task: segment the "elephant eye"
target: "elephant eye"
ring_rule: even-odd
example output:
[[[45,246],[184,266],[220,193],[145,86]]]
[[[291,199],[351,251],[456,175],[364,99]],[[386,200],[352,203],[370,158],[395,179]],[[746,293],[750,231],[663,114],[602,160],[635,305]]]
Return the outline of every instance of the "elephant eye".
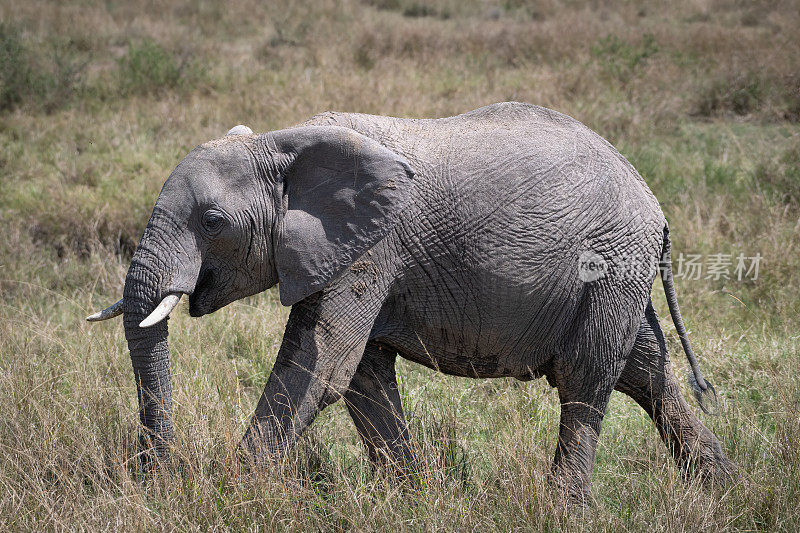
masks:
[[[216,234],[222,229],[225,224],[225,217],[221,212],[212,209],[207,211],[203,214],[202,220],[204,228],[211,234]]]

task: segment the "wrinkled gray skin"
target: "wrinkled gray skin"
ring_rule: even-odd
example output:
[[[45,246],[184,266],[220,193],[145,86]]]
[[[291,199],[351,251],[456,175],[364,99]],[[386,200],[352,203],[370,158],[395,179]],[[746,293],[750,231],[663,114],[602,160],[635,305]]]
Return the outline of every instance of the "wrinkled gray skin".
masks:
[[[561,404],[559,439],[553,466],[553,480],[571,496],[582,499],[588,493],[598,434],[613,389],[629,394],[649,415],[680,466],[723,482],[733,470],[718,441],[688,407],[671,372],[663,334],[649,298],[656,268],[625,274],[631,257],[650,267],[669,258],[667,224],[655,198],[630,164],[608,143],[574,119],[542,107],[506,102],[445,119],[419,120],[325,112],[294,128],[258,135],[233,135],[201,145],[184,158],[166,181],[127,274],[124,295],[124,323],[139,392],[142,421],[160,454],[173,436],[166,320],[148,329],[137,326],[168,293],[189,293],[190,315],[201,316],[279,283],[281,302],[292,307],[282,346],[241,446],[253,459],[280,458],[323,408],[343,397],[372,459],[415,468],[395,378],[396,355],[455,376],[532,378],[544,376],[559,392]],[[607,266],[599,280],[584,280],[578,259],[587,251],[600,256]]]

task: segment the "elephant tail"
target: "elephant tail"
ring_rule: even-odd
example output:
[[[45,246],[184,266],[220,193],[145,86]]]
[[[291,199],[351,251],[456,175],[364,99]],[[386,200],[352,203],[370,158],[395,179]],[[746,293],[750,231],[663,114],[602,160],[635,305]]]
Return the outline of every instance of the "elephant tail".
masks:
[[[683,349],[691,368],[689,375],[689,384],[702,410],[708,414],[713,414],[718,404],[716,392],[711,383],[704,379],[695,355],[689,341],[682,317],[679,309],[672,270],[671,257],[671,244],[668,225],[665,224],[663,235],[662,250],[659,262],[659,268],[670,314],[681,342]]]

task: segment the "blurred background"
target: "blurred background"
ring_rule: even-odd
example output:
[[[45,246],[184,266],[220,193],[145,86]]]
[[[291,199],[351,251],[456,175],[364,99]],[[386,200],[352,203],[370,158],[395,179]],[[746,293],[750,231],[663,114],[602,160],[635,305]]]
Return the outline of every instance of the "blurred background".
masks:
[[[371,0],[272,2],[240,1],[0,1],[0,442],[0,524],[16,530],[36,527],[111,528],[116,524],[163,528],[274,529],[550,529],[554,527],[671,530],[717,528],[794,530],[800,527],[800,353],[800,2],[784,0],[690,0],[662,1],[552,0],[461,1]],[[551,498],[545,477],[555,444],[558,409],[556,394],[543,382],[453,379],[401,362],[401,387],[416,444],[429,472],[423,490],[403,490],[371,471],[343,406],[326,410],[282,475],[240,473],[233,453],[275,359],[287,314],[271,291],[237,303],[199,321],[180,313],[173,321],[171,344],[180,466],[147,476],[136,467],[137,400],[120,321],[88,326],[82,317],[120,298],[125,272],[164,179],[189,149],[243,122],[257,132],[285,128],[327,110],[419,117],[448,116],[507,99],[543,105],[575,117],[609,140],[634,164],[655,193],[671,225],[674,255],[699,256],[705,269],[698,279],[678,278],[679,301],[694,345],[722,400],[722,416],[702,419],[718,434],[741,475],[729,490],[710,490],[682,481],[651,423],[629,399],[615,396],[601,436],[593,490],[598,503],[580,523]],[[761,256],[758,275],[737,279],[734,269],[738,255]],[[728,276],[707,276],[710,258],[719,254],[733,259]],[[663,320],[678,375],[685,364],[670,320]],[[661,316],[668,316],[660,287],[653,292]]]

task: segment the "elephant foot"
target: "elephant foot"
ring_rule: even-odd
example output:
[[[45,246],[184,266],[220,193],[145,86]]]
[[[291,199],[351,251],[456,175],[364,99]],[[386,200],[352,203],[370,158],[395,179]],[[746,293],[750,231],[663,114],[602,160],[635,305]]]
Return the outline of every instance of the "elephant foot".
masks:
[[[237,447],[236,453],[241,464],[251,466],[258,466],[279,461],[282,455],[279,451],[288,447],[284,445],[281,448],[281,440],[276,433],[281,433],[275,430],[274,424],[270,424],[268,420],[259,420],[254,417],[248,429]],[[283,439],[284,443],[287,439]]]
[[[738,472],[736,465],[723,455],[717,456],[710,460],[705,460],[699,463],[696,468],[696,475],[702,481],[704,485],[724,488],[729,487],[737,476]]]
[[[369,459],[373,472],[377,474],[381,473],[402,481],[409,480],[417,477],[419,473],[414,457],[390,450],[382,449],[370,450]]]
[[[175,462],[175,458],[172,453],[172,447],[174,443],[172,437],[168,440],[160,437],[154,436],[145,431],[139,434],[138,443],[138,457],[140,466],[146,470],[157,466],[161,467],[170,466]]]
[[[590,508],[592,503],[591,490],[591,482],[582,475],[568,470],[557,465],[553,465],[547,479],[556,494],[567,510],[572,511],[578,510],[582,511]]]
[[[710,431],[706,430],[706,445],[681,462],[685,479],[696,477],[702,481],[704,485],[725,488],[733,482],[739,470],[734,463],[728,459],[722,449],[720,444]]]
[[[716,461],[712,468],[706,468],[700,475],[705,482],[711,485],[723,488],[729,487],[734,481],[738,473],[738,469],[735,464],[725,457]]]

